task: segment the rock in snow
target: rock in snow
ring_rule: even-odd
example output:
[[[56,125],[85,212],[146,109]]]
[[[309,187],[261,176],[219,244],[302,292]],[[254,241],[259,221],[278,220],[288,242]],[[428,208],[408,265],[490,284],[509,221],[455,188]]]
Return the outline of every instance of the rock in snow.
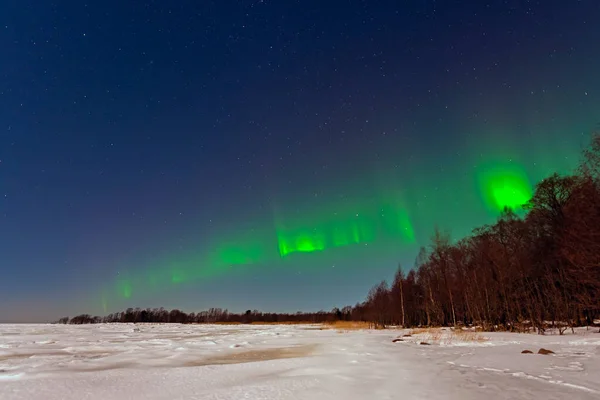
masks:
[[[542,348],[540,348],[538,352],[538,354],[546,355],[550,354],[554,354],[554,352],[550,350]]]

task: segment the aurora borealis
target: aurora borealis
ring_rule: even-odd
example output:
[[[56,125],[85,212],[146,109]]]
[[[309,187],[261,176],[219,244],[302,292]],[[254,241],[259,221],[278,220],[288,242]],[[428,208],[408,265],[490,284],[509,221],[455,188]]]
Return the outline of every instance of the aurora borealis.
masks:
[[[437,1],[405,2],[276,2],[266,1],[149,3],[144,6],[120,2],[1,6],[0,43],[4,55],[0,70],[0,320],[34,320],[84,312],[102,314],[130,307],[167,307],[191,311],[213,307],[285,311],[329,309],[361,301],[374,283],[391,278],[399,263],[410,269],[420,246],[427,246],[436,225],[450,232],[454,240],[495,219],[505,206],[517,209],[532,195],[536,182],[554,172],[571,172],[600,117],[599,3],[591,1],[530,3],[461,1],[460,6]]]
[[[271,229],[260,230],[250,229],[242,235],[227,237],[198,256],[189,256],[181,260],[166,260],[159,262],[155,268],[145,268],[132,276],[128,274],[117,278],[112,288],[104,289],[102,296],[103,307],[106,312],[110,298],[130,299],[138,291],[146,294],[155,290],[163,290],[168,286],[197,282],[230,273],[239,273],[244,270],[252,272],[252,268],[260,268],[266,264],[283,264],[285,260],[304,253],[326,252],[331,249],[362,245],[387,243],[399,246],[414,244],[415,240],[414,233],[407,211],[399,207],[394,198],[386,202],[360,203],[352,202],[345,206],[339,203],[330,205],[328,213],[321,209],[317,215],[303,214],[293,219],[289,219],[278,217]]]
[[[479,179],[480,191],[487,207],[493,212],[501,211],[506,207],[518,211],[532,197],[533,189],[526,172],[518,166],[508,163],[504,165],[489,164],[481,169]]]

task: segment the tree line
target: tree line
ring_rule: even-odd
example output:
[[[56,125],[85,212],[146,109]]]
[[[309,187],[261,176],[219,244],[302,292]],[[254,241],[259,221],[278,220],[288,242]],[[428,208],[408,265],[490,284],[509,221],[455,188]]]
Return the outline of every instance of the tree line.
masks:
[[[487,330],[499,329],[518,330],[531,326],[542,332],[549,325],[558,326],[561,333],[569,327],[592,324],[600,316],[600,134],[595,134],[589,147],[583,153],[582,161],[574,174],[565,176],[554,174],[537,184],[532,198],[524,206],[527,212],[523,219],[507,208],[494,224],[475,229],[471,235],[453,244],[447,234],[436,229],[429,248],[422,248],[413,269],[405,276],[400,267],[391,285],[382,282],[371,289],[365,303],[371,321],[379,325],[427,326],[478,325]]]
[[[322,323],[340,320],[348,320],[359,319],[359,316],[353,314],[353,307],[346,307],[340,310],[336,308],[331,311],[284,313],[266,313],[255,310],[248,310],[243,313],[233,313],[221,308],[211,308],[205,311],[186,313],[177,309],[169,310],[162,308],[145,309],[137,308],[129,308],[122,312],[113,313],[103,317],[84,314],[72,318],[64,317],[57,322],[63,324],[125,323],[235,323],[276,323],[280,322],[301,323]]]
[[[477,228],[468,236],[453,244],[448,234],[436,228],[429,247],[422,247],[413,267],[407,274],[399,267],[391,284],[383,281],[372,288],[364,301],[353,306],[313,313],[277,314],[249,310],[244,313],[234,313],[214,308],[207,311],[187,314],[179,310],[149,309],[132,309],[102,317],[83,315],[72,318],[61,318],[60,323],[141,322],[180,323],[325,322],[339,320],[367,321],[377,326],[401,325],[405,327],[475,325],[487,330],[520,330],[531,326],[541,333],[550,325],[558,326],[561,334],[570,327],[593,324],[600,316],[600,134],[594,134],[590,146],[584,150],[579,167],[571,176],[554,174],[537,184],[532,198],[524,206],[526,212],[523,218],[506,207],[495,223]]]

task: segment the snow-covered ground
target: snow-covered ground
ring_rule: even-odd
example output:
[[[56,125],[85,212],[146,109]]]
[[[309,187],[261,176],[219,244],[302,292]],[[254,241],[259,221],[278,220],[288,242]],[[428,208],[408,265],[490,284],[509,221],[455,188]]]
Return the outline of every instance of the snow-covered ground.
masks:
[[[395,330],[341,332],[316,326],[281,325],[259,326],[116,324],[83,326],[45,325],[0,325],[0,399],[115,399],[345,399],[545,399],[600,399],[600,335],[596,330],[579,329],[576,334],[546,336],[503,333],[482,334],[485,338],[453,334],[450,330],[415,334],[393,344],[393,339],[408,332]],[[541,346],[556,353],[545,355],[536,354]],[[521,354],[526,348],[535,354]]]

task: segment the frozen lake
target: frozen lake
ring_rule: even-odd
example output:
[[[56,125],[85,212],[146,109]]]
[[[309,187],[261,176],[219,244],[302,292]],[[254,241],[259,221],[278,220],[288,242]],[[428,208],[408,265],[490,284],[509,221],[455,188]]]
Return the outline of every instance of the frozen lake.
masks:
[[[436,399],[600,399],[600,336],[597,329],[578,329],[575,334],[544,336],[506,333],[456,334],[449,330],[415,333],[393,344],[393,339],[410,333],[402,330],[366,331],[341,331],[308,325],[207,325],[109,324],[80,326],[60,325],[0,325],[0,399],[216,399]],[[545,355],[535,354],[542,346],[555,354]],[[520,354],[527,349],[534,354]]]

